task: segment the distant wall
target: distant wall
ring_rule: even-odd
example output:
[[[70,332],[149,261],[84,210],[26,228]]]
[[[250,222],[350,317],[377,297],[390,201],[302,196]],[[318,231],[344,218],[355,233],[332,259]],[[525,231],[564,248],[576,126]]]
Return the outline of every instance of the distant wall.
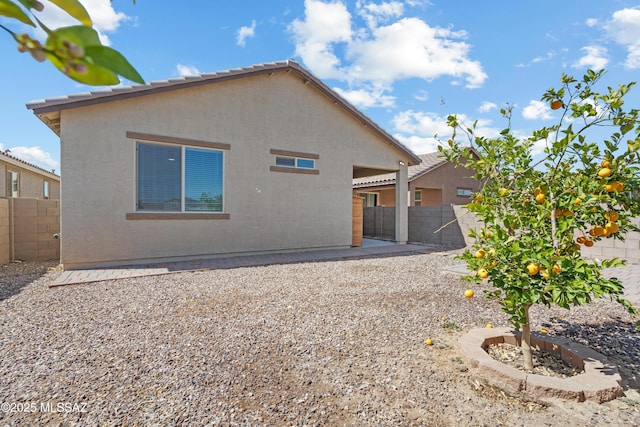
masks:
[[[0,264],[5,264],[13,260],[32,261],[41,261],[59,259],[60,253],[59,240],[54,239],[53,235],[60,232],[60,213],[58,200],[47,200],[31,198],[13,198],[11,199],[0,199]]]
[[[7,264],[10,260],[10,249],[9,214],[9,200],[7,199],[0,198],[0,265]]]
[[[415,206],[409,207],[409,241],[430,244],[436,244],[455,248],[470,247],[474,240],[468,236],[469,230],[483,228],[476,216],[466,210],[462,206],[441,205],[443,206]],[[630,263],[640,264],[640,233],[636,232],[628,233],[624,242],[618,239],[602,239],[590,248],[582,246],[581,250],[583,255],[588,258],[608,259],[615,257],[625,260]],[[393,207],[365,207],[364,212],[364,236],[384,239],[393,240],[395,235],[395,211]],[[640,227],[640,217],[633,220]],[[449,224],[436,233],[434,232],[445,225]]]

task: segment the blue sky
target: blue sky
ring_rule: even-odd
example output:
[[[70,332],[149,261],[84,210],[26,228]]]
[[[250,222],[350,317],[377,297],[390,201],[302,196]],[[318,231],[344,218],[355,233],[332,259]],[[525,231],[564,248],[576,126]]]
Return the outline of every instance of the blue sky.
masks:
[[[477,120],[485,136],[496,135],[506,124],[498,112],[507,102],[515,107],[512,125],[522,136],[541,126],[553,124],[558,115],[538,100],[546,89],[558,85],[561,72],[580,77],[587,68],[606,69],[605,83],[612,86],[637,80],[640,75],[640,0],[525,1],[427,0],[384,1],[344,0],[233,0],[192,0],[181,2],[142,0],[83,0],[104,40],[124,54],[148,82],[189,74],[216,71],[293,58],[419,155],[436,149],[434,134],[446,136],[446,115],[455,113],[470,121]],[[95,90],[68,80],[47,63],[35,63],[28,54],[19,54],[10,36],[0,32],[1,77],[0,116],[0,149],[11,149],[11,154],[47,169],[59,169],[59,139],[25,107],[28,101]],[[44,0],[46,14],[41,18],[53,27],[72,24]],[[628,106],[640,108],[640,86],[627,99]],[[14,31],[27,31],[12,23],[8,23]]]

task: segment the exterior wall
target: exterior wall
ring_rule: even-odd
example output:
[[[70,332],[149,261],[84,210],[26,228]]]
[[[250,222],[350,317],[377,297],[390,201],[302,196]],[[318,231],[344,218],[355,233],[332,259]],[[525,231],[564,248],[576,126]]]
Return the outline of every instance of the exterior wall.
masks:
[[[48,176],[43,173],[38,173],[24,166],[19,166],[18,164],[10,163],[0,158],[0,197],[10,197],[7,193],[8,188],[7,177],[9,171],[19,172],[19,197],[44,199],[44,181],[49,181],[49,199],[60,199],[60,180],[52,176]]]
[[[462,205],[469,203],[470,198],[467,196],[462,197],[457,195],[457,189],[462,188],[469,189],[473,192],[477,192],[480,187],[480,182],[472,178],[473,174],[473,170],[461,167],[456,168],[454,164],[450,163],[446,163],[437,168],[408,183],[411,194],[410,201],[410,206],[414,206],[414,196],[416,190],[422,190],[422,196],[421,206]],[[373,186],[358,188],[353,190],[354,194],[365,192],[371,192],[378,193],[378,206],[395,206],[395,186]]]
[[[61,111],[62,215],[61,262],[67,268],[203,257],[215,255],[351,246],[352,228],[352,181],[354,165],[395,171],[404,156],[329,99],[291,73],[279,73],[245,78]],[[128,131],[224,143],[231,146],[224,154],[224,211],[230,219],[212,220],[126,220],[127,213],[135,212],[136,186],[136,141],[125,137]],[[272,148],[317,154],[318,175],[295,174],[270,171],[276,159],[270,152]]]
[[[0,265],[8,264],[10,260],[10,239],[9,216],[9,200],[7,199],[0,198]]]
[[[445,163],[439,167],[425,174],[410,182],[410,190],[423,189],[423,206],[448,205],[463,205],[469,203],[469,197],[463,197],[457,196],[457,188],[462,188],[471,189],[474,193],[480,188],[480,183],[472,177],[475,171],[462,167],[456,167],[451,163]]]
[[[2,204],[0,204],[0,237],[6,228],[6,237],[5,245],[0,244],[0,261],[3,255],[6,252],[5,264],[12,260],[35,261],[41,261],[59,258],[59,241],[52,236],[60,231],[59,200],[46,200],[31,198],[12,198],[10,199],[0,199],[0,201],[6,201],[6,227],[3,229]]]

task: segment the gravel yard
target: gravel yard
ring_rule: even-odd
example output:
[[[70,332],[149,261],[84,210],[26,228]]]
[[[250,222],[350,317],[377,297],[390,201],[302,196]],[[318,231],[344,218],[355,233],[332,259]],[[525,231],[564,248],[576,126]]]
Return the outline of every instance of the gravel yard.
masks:
[[[607,355],[621,369],[626,397],[603,404],[517,399],[487,385],[459,357],[455,341],[467,330],[491,322],[496,326],[507,326],[506,318],[493,303],[485,301],[479,288],[473,300],[462,297],[468,284],[442,269],[455,263],[453,253],[445,253],[194,272],[53,288],[47,286],[59,272],[50,270],[55,264],[33,263],[11,264],[0,269],[0,426],[49,425],[278,425],[332,425],[385,426],[398,425],[479,426],[640,425],[640,335],[633,320],[618,304],[603,300],[572,310],[533,308],[534,330],[544,327],[554,334],[570,337]],[[430,348],[423,343],[429,336],[435,343]]]

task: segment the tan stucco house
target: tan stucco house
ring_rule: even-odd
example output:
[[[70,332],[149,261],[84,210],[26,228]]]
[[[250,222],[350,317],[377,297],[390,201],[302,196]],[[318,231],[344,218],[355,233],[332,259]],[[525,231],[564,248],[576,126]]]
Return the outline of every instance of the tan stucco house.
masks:
[[[52,171],[48,171],[35,165],[20,159],[10,154],[9,150],[5,151],[0,151],[0,198],[17,198],[60,199],[60,177]]]
[[[59,218],[60,176],[16,157],[8,150],[0,152],[0,266],[16,260],[31,261],[57,259],[59,255],[59,244],[54,237],[59,231]]]
[[[476,171],[463,167],[459,167],[443,158],[438,151],[417,156],[422,160],[420,164],[409,166],[407,180],[409,193],[407,200],[409,206],[425,206],[460,205],[469,203],[470,195],[480,189],[481,182],[472,177]],[[364,198],[365,207],[378,206],[396,206],[396,178],[395,174],[383,174],[374,176],[353,179],[354,194]]]
[[[65,269],[199,258],[222,255],[348,247],[352,244],[352,178],[390,172],[406,183],[407,167],[421,162],[419,158],[297,63],[286,61],[212,73],[33,102],[27,106],[60,137],[62,189],[61,206],[61,261]],[[396,241],[407,242],[407,190],[399,192]]]

